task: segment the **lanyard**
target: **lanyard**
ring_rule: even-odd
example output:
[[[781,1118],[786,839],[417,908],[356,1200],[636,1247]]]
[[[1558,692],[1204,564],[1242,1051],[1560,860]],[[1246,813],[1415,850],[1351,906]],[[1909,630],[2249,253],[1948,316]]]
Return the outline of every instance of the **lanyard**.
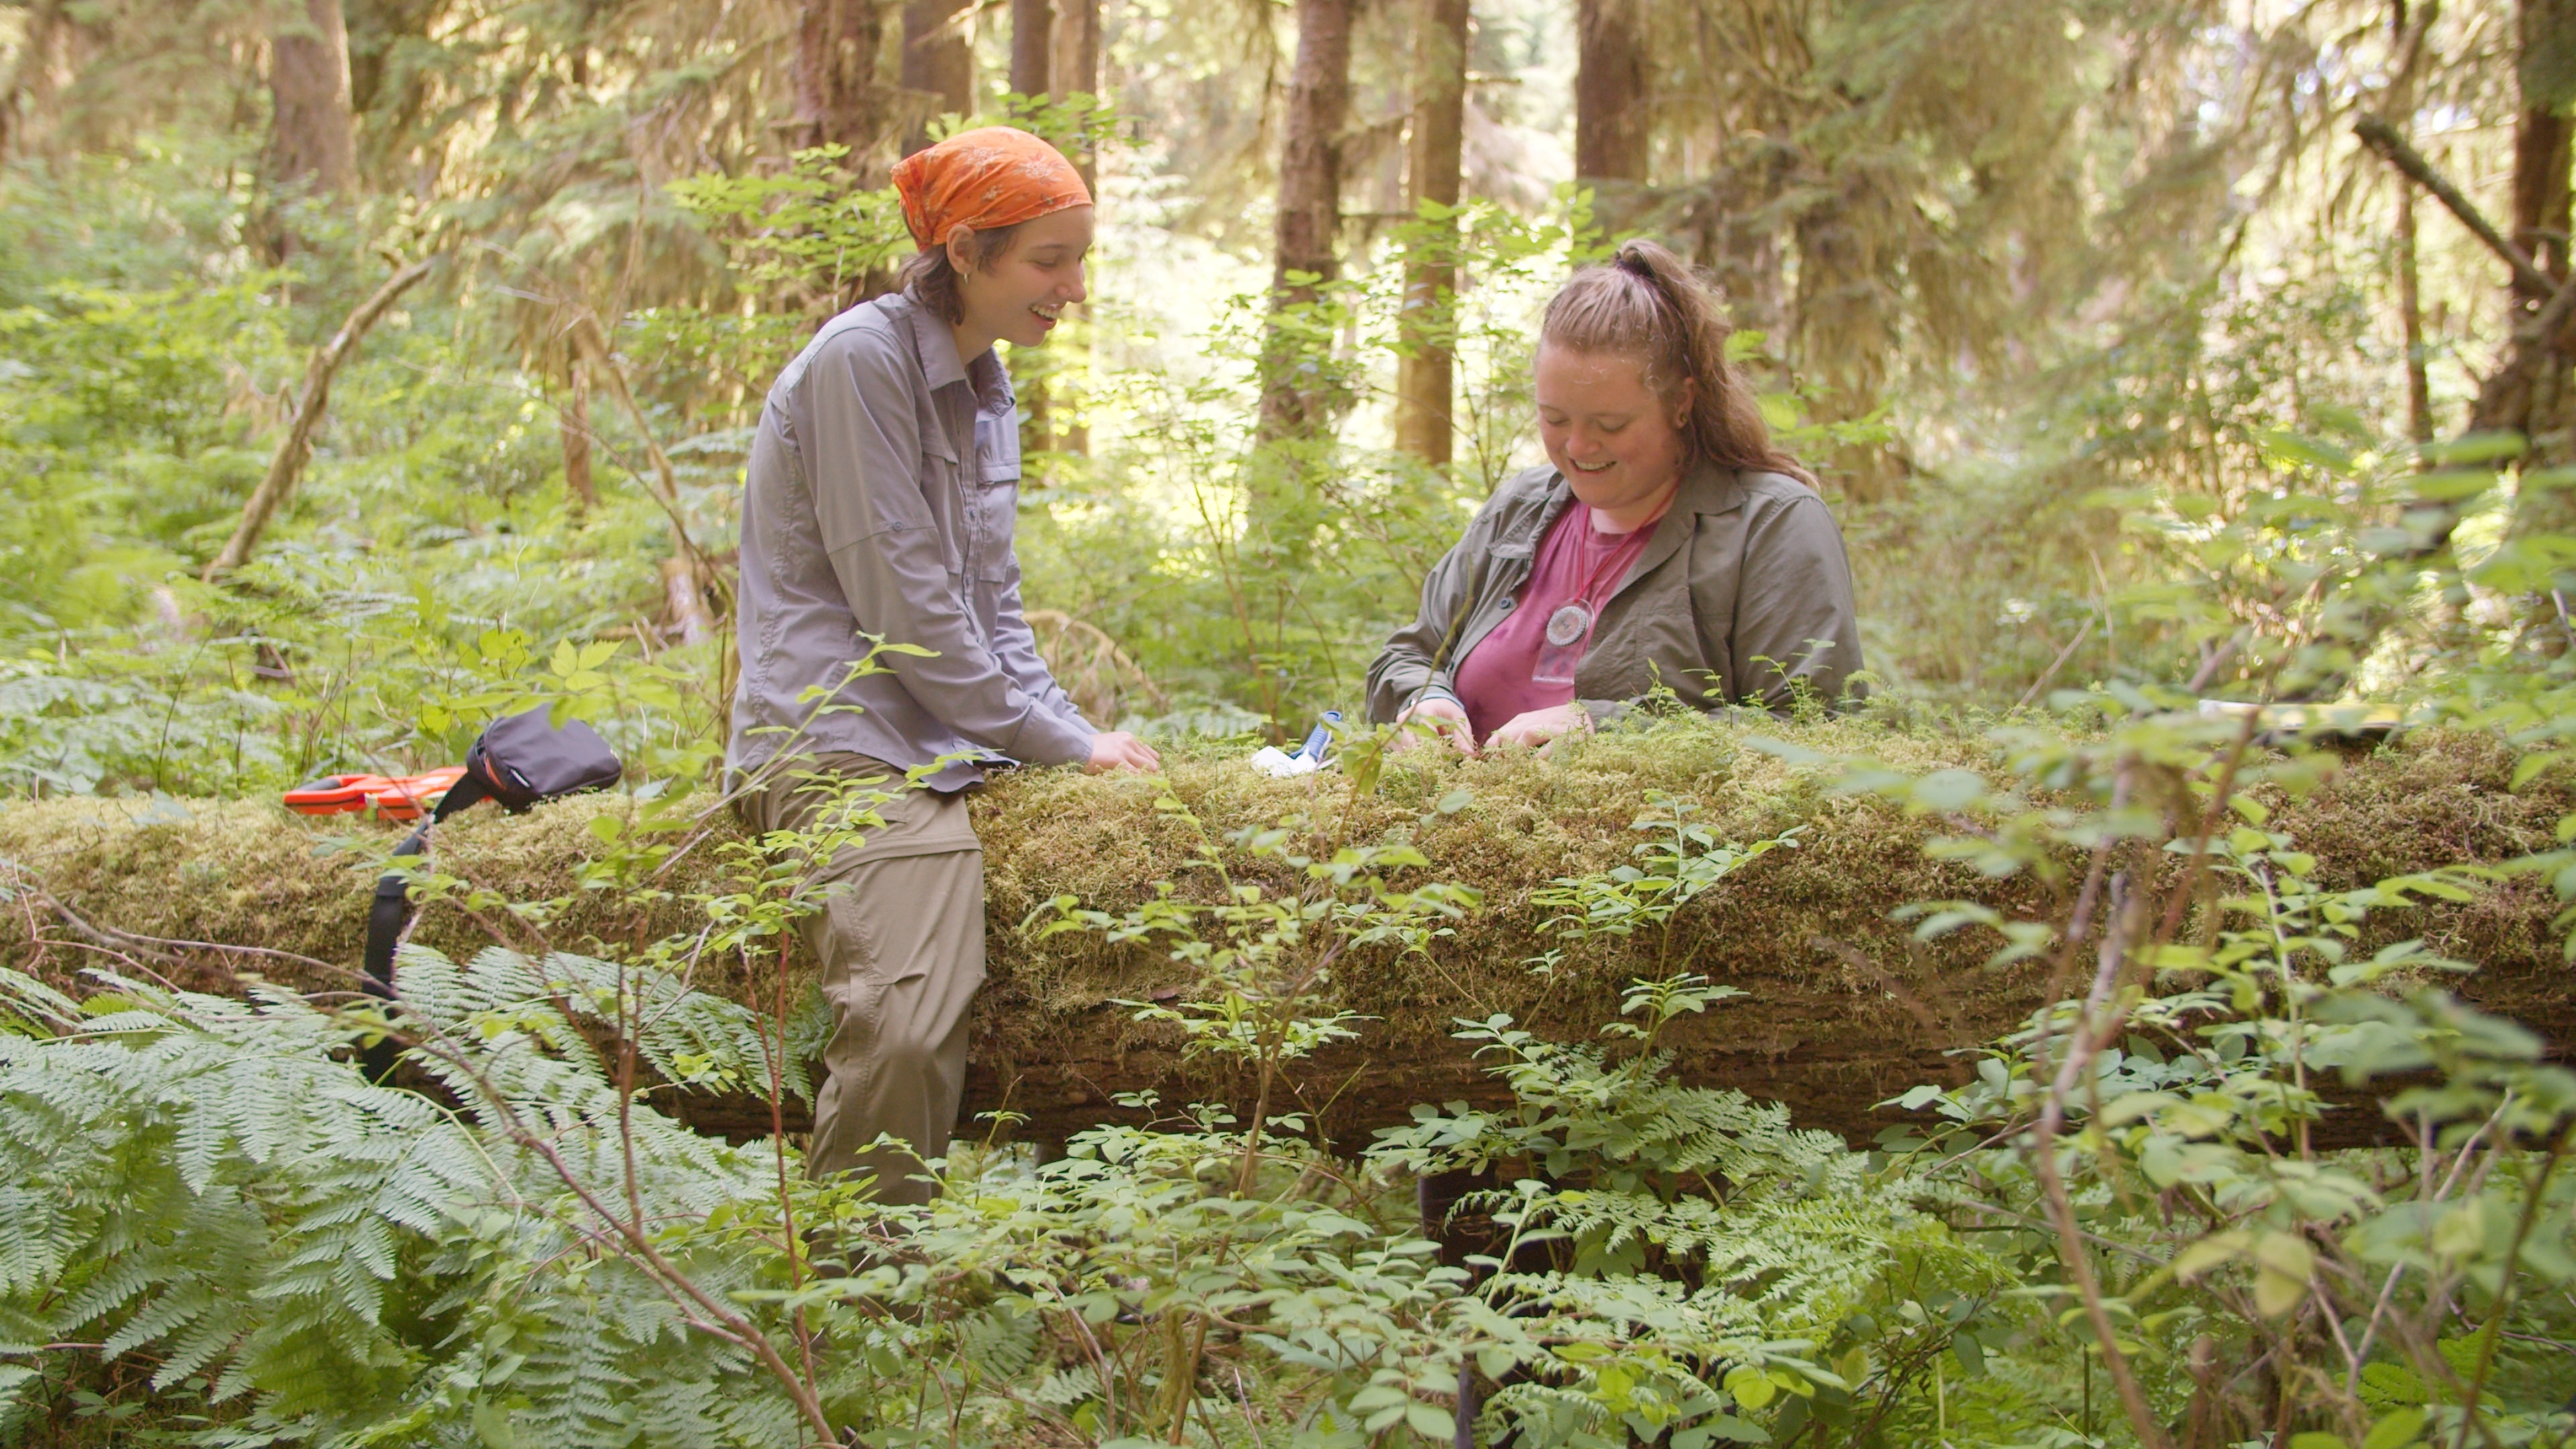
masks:
[[[1545,633],[1546,643],[1560,649],[1574,645],[1588,634],[1600,609],[1594,598],[1615,573],[1621,572],[1636,559],[1660,515],[1647,521],[1611,547],[1572,599],[1550,613]],[[1592,532],[1590,505],[1584,505],[1582,518],[1574,523],[1588,535]]]

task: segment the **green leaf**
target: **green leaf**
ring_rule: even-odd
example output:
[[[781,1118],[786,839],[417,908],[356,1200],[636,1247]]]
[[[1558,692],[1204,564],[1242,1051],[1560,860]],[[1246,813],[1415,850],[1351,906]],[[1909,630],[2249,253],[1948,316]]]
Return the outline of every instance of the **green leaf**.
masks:
[[[2278,430],[2256,430],[2255,439],[2267,458],[2277,465],[2312,467],[2338,475],[2348,474],[2354,465],[2351,455],[2325,442]]]
[[[2427,1420],[2426,1410],[2418,1407],[2405,1407],[2397,1410],[2375,1424],[2362,1442],[2361,1449],[2404,1449],[2418,1441]]]
[[[1985,779],[1975,771],[1953,768],[1933,772],[1914,782],[1910,794],[1914,803],[1927,809],[1947,812],[1963,810],[1982,799],[1988,790]]]
[[[1706,1449],[1707,1445],[1718,1441],[1759,1445],[1773,1442],[1771,1434],[1759,1426],[1733,1415],[1720,1413],[1710,1416],[1689,1427],[1677,1430],[1669,1438],[1670,1449]]]
[[[1778,1390],[1763,1369],[1750,1365],[1743,1365],[1729,1371],[1723,1381],[1723,1388],[1744,1408],[1757,1411],[1765,1407],[1777,1396]]]
[[[488,1403],[478,1401],[473,1405],[471,1416],[477,1435],[489,1449],[521,1449],[521,1442],[506,1412]]]
[[[2170,1265],[2176,1277],[2187,1282],[2216,1267],[2232,1261],[2245,1250],[2247,1235],[2239,1230],[2212,1235],[2192,1244],[2175,1256]]]

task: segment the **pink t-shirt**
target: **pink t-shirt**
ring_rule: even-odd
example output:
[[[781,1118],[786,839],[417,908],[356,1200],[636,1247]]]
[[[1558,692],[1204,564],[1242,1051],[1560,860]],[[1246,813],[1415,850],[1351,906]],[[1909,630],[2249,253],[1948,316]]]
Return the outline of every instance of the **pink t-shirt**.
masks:
[[[1565,704],[1575,698],[1573,682],[1541,683],[1532,678],[1546,642],[1547,619],[1561,606],[1583,597],[1595,616],[1618,589],[1655,528],[1654,519],[1629,534],[1600,533],[1592,525],[1592,509],[1579,501],[1570,503],[1538,545],[1530,577],[1519,592],[1513,611],[1472,649],[1455,674],[1456,691],[1479,743],[1521,713]]]

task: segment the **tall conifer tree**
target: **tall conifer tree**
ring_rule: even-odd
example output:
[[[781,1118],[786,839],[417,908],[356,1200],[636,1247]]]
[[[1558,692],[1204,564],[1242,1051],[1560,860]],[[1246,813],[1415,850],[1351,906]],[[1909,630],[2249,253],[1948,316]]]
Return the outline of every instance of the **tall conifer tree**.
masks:
[[[1423,202],[1455,207],[1460,199],[1470,0],[1421,0],[1417,16],[1412,87],[1414,104],[1407,167],[1407,200],[1418,215]],[[1396,428],[1397,448],[1436,467],[1451,461],[1453,440],[1453,349],[1448,327],[1423,324],[1445,314],[1457,280],[1446,254],[1455,225],[1443,224],[1438,239],[1427,240],[1424,250],[1432,254],[1408,266],[1405,307],[1407,351],[1398,364]]]

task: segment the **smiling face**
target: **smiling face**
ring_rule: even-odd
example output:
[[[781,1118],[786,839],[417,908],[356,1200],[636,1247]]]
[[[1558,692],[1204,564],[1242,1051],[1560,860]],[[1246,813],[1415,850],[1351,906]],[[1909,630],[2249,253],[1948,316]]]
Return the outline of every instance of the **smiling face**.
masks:
[[[1684,430],[1696,388],[1688,378],[1669,400],[1650,386],[1640,361],[1618,353],[1578,351],[1543,341],[1534,368],[1535,396],[1542,440],[1550,462],[1564,474],[1579,500],[1613,517],[1641,512],[1655,505],[1677,484],[1688,451]]]
[[[1043,344],[1067,304],[1085,300],[1084,264],[1094,236],[1095,208],[1085,204],[1054,212],[1019,225],[1009,250],[988,268],[974,266],[970,234],[960,227],[949,242],[951,262],[958,274],[957,289],[965,314],[960,333],[1007,341],[1017,347]]]

